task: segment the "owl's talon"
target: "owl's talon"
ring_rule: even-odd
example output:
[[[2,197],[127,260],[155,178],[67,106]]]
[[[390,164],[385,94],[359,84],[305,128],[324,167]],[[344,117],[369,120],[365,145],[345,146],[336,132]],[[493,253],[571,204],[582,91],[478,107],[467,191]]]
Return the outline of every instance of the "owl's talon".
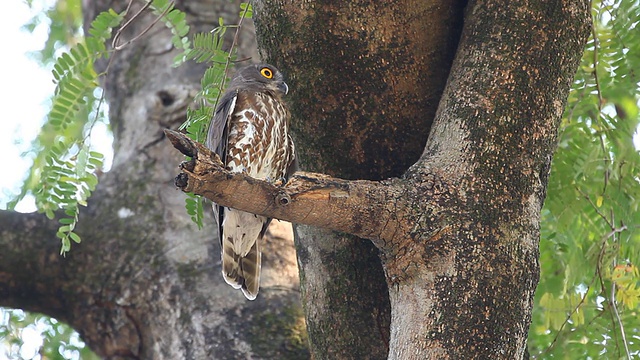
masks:
[[[265,177],[265,181],[272,185],[277,187],[281,187],[286,183],[286,179],[283,177],[281,177],[275,180],[275,181],[270,176],[266,178]]]
[[[273,185],[279,187],[283,187],[286,183],[287,179],[283,177],[279,177],[273,184]]]

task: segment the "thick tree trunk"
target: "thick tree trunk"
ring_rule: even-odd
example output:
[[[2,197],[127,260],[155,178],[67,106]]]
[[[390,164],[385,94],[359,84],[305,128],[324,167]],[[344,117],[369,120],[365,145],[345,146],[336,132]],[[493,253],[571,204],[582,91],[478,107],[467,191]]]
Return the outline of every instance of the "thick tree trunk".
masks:
[[[391,359],[422,358],[426,354],[430,358],[523,358],[534,293],[539,273],[538,263],[539,215],[544,199],[551,157],[555,149],[556,134],[572,78],[581,55],[587,33],[588,6],[582,2],[560,1],[549,4],[541,2],[478,1],[470,3],[458,52],[425,152],[419,162],[410,170],[408,178],[422,184],[419,194],[432,202],[429,210],[442,218],[435,220],[425,217],[418,221],[415,233],[404,246],[415,250],[422,261],[413,263],[411,272],[405,271],[407,265],[393,266],[393,259],[387,264],[407,279],[391,287],[392,319]],[[429,176],[439,183],[439,188],[429,189]]]
[[[293,130],[302,169],[326,173],[348,179],[381,179],[391,176],[400,176],[422,153],[456,47],[462,23],[463,1],[426,1],[418,4],[414,1],[298,1],[263,0],[255,2],[258,39],[264,57],[287,72],[293,113]],[[390,311],[387,287],[377,249],[370,243],[347,234],[327,231],[304,225],[296,225],[296,246],[302,281],[302,292],[312,350],[316,358],[384,359],[388,352]]]
[[[514,2],[504,1],[471,1],[466,7],[464,28],[455,60],[426,145],[418,161],[399,179],[378,182],[347,181],[314,174],[298,174],[282,189],[241,176],[232,176],[210,161],[206,150],[192,147],[199,156],[184,171],[179,183],[186,189],[209,197],[224,205],[371,239],[380,252],[388,287],[391,310],[389,359],[512,359],[524,356],[534,290],[538,280],[539,213],[542,205],[559,122],[570,85],[587,37],[588,6],[580,1],[536,1]],[[383,25],[369,38],[367,25],[403,14],[398,1],[372,6],[373,20],[347,4],[259,1],[258,33],[263,35],[263,51],[276,62],[281,61],[300,90],[292,98],[298,138],[334,136],[337,145],[301,150],[309,165],[332,174],[339,171],[331,165],[345,161],[353,166],[343,174],[349,179],[365,159],[362,140],[381,129],[378,116],[396,124],[424,117],[402,99],[397,73],[404,82],[414,80],[401,71],[407,68],[374,51],[385,47],[379,44],[359,53],[356,46],[373,39],[385,39]],[[335,256],[331,246],[344,250],[339,241],[327,245],[327,231],[305,227],[298,245],[304,287],[319,292],[303,296],[310,331],[312,352],[319,358],[363,358],[348,352],[348,343],[330,344],[330,338],[357,331],[343,328],[352,316],[360,316],[366,309],[352,293],[367,296],[373,288],[331,288],[325,275],[338,273],[335,268],[356,272],[373,268],[370,262],[355,269],[347,256]],[[378,342],[383,340],[368,322],[364,342],[374,348],[372,357],[382,357]],[[224,189],[232,187],[257,194],[251,199],[235,196]],[[330,298],[355,299],[355,304],[336,306]],[[414,21],[428,22],[435,17],[428,11]],[[425,55],[414,45],[413,62]],[[425,97],[417,83],[408,88]],[[353,36],[362,36],[360,43],[346,41]],[[378,97],[387,90],[399,97]],[[395,24],[394,31],[409,28]],[[367,125],[354,132],[355,124]],[[323,150],[331,155],[324,162]],[[370,150],[379,156],[379,147]],[[385,308],[381,302],[373,308]],[[335,44],[343,40],[344,48]]]
[[[251,303],[223,281],[220,268],[220,254],[212,219],[199,231],[184,210],[184,194],[176,190],[173,181],[177,165],[183,158],[173,150],[164,138],[163,128],[175,128],[184,120],[186,107],[199,87],[203,67],[191,64],[175,69],[171,63],[177,52],[171,50],[170,32],[159,23],[145,36],[115,55],[104,82],[115,140],[115,157],[111,171],[101,176],[101,182],[87,208],[82,210],[77,232],[83,239],[65,258],[59,255],[60,241],[54,236],[58,225],[39,214],[0,213],[0,305],[45,313],[71,324],[98,355],[108,359],[303,359],[309,357],[302,308],[300,304],[295,253],[289,236],[275,235],[270,238],[263,260],[263,278],[259,298]],[[230,24],[237,20],[240,1],[190,1],[183,4],[196,31],[208,31],[216,26],[218,17],[222,16]],[[86,1],[84,7],[87,23],[99,12],[111,7],[122,12],[128,1]],[[154,17],[149,14],[133,22],[124,39],[144,29]],[[134,6],[141,6],[144,2],[133,2]]]

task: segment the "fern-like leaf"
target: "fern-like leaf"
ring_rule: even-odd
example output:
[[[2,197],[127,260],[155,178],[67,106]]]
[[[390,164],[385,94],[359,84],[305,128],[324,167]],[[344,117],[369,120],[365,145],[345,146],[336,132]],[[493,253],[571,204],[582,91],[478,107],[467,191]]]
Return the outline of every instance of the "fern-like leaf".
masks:
[[[189,32],[190,28],[186,21],[186,14],[180,10],[174,9],[174,2],[166,0],[153,0],[151,4],[154,14],[160,17],[165,26],[170,29],[172,36],[171,40],[174,48],[183,50],[182,54],[177,55],[174,61],[174,66],[177,66],[186,61],[184,54],[191,50],[191,42],[187,36]]]
[[[123,16],[110,10],[98,15],[91,25],[89,32],[91,36],[76,44],[58,58],[53,67],[52,74],[56,87],[52,101],[52,106],[47,119],[33,146],[39,151],[28,177],[19,195],[8,204],[12,208],[28,193],[32,193],[35,199],[37,209],[51,219],[56,218],[55,211],[62,209],[66,216],[61,218],[58,236],[61,240],[61,253],[69,250],[72,242],[80,242],[80,237],[73,232],[78,219],[79,206],[86,205],[86,201],[97,184],[97,178],[94,173],[102,164],[102,155],[90,151],[86,141],[92,120],[88,114],[101,112],[97,105],[100,101],[95,94],[98,84],[98,74],[92,69],[96,60],[107,57],[106,42],[110,37],[113,29],[121,24]]]
[[[232,62],[235,61],[235,39],[229,52],[223,49],[223,38],[228,28],[235,28],[236,34],[240,31],[243,19],[252,17],[252,7],[250,3],[241,3],[240,21],[238,25],[226,25],[223,18],[219,18],[219,26],[210,32],[194,34],[193,43],[193,48],[185,51],[181,59],[180,63],[190,59],[199,63],[206,62],[211,64],[201,79],[202,90],[197,94],[195,101],[198,106],[194,109],[190,107],[187,111],[187,120],[179,128],[185,129],[188,136],[195,141],[201,142],[205,141],[209,125],[213,116],[213,112],[227,82],[227,70]],[[185,205],[187,212],[200,229],[202,227],[203,199],[188,193]]]

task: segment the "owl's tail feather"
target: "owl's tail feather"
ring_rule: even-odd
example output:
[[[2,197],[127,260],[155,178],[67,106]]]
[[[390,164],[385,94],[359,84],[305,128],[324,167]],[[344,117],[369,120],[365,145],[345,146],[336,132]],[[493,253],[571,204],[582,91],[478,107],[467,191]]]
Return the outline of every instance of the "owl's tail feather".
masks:
[[[223,224],[222,259],[222,271],[224,280],[233,287],[241,290],[247,299],[254,300],[259,290],[261,265],[261,241],[268,224],[268,219],[260,216],[226,208]]]

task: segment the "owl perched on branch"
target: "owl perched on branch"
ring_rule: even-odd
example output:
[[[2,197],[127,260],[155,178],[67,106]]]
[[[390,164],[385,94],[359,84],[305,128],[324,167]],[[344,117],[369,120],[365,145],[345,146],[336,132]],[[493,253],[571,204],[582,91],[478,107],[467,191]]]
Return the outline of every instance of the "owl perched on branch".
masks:
[[[295,170],[295,160],[294,145],[288,132],[289,112],[282,98],[288,91],[288,87],[279,71],[273,66],[266,64],[259,64],[245,67],[239,70],[219,102],[208,132],[207,146],[218,155],[228,169],[233,172],[243,172],[254,178],[275,182],[285,179]],[[222,271],[225,281],[233,287],[241,289],[246,298],[252,300],[256,298],[259,288],[261,264],[261,245],[262,239],[271,219],[266,217],[220,206],[214,203],[214,216],[217,222],[221,241]]]

